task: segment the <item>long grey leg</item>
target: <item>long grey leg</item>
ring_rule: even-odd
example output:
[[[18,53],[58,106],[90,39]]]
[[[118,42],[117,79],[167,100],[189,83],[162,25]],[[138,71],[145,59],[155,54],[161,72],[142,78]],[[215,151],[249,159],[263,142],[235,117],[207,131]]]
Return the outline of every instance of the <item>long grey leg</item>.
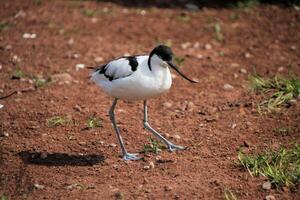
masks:
[[[117,136],[119,143],[120,143],[123,156],[124,159],[127,160],[134,160],[141,159],[135,155],[138,155],[136,154],[131,154],[126,151],[125,145],[121,136],[118,128],[116,124],[114,111],[118,100],[119,99],[115,98],[111,107],[109,111],[110,121],[111,119],[112,124]]]
[[[148,118],[147,103],[145,99],[144,104],[144,127],[148,130],[150,131],[163,142],[167,145],[169,151],[182,150],[186,149],[185,147],[179,146],[172,143],[165,138],[159,133],[150,126],[148,122]]]

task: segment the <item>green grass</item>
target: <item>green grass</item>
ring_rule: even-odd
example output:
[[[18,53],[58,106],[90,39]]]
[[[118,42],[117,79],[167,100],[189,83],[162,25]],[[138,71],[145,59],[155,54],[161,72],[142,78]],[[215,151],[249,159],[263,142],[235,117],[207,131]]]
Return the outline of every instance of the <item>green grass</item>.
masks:
[[[289,149],[283,147],[276,151],[272,151],[266,152],[259,154],[247,155],[241,152],[238,153],[238,157],[239,165],[247,169],[252,176],[256,176],[261,175],[267,177],[273,185],[278,186],[294,186],[300,182],[300,144],[296,144]]]
[[[67,124],[71,122],[71,120],[66,118],[62,116],[56,116],[52,117],[48,119],[47,120],[47,125],[50,127],[62,126]]]
[[[9,200],[7,196],[3,195],[0,197],[0,200]]]
[[[37,89],[38,88],[43,86],[52,80],[49,79],[46,79],[39,76],[34,76],[36,75],[33,76],[34,85]]]
[[[277,75],[272,78],[264,78],[258,75],[254,75],[250,77],[251,86],[256,90],[261,92],[269,97],[261,102],[258,107],[260,113],[264,113],[268,112],[279,111],[282,106],[287,105],[290,101],[290,100],[298,98],[300,95],[300,80],[296,78],[287,78],[280,76]]]
[[[2,31],[7,30],[10,26],[9,22],[5,21],[1,21],[0,24],[0,31]]]
[[[90,17],[94,17],[96,15],[97,11],[92,9],[91,9],[86,8],[82,10],[82,14],[85,16]]]
[[[192,18],[184,13],[183,13],[176,18],[181,22],[186,23],[190,21],[191,19]]]
[[[214,24],[215,38],[216,36],[217,41],[222,42],[224,41],[224,35],[223,37],[221,26],[219,22],[218,22]]]
[[[124,194],[121,192],[116,192],[115,195],[116,200],[123,200],[124,198]]]
[[[87,122],[87,128],[92,129],[98,127],[103,127],[102,119],[94,117],[90,117]]]
[[[224,194],[224,200],[237,200],[236,196],[234,194],[230,189],[226,188],[225,187]]]
[[[290,127],[277,127],[273,129],[273,132],[278,135],[283,136],[285,136],[291,134],[293,131],[294,130]]]
[[[157,154],[162,151],[163,145],[158,141],[151,138],[149,140],[149,144],[145,144],[143,149],[139,152],[141,153],[145,153],[143,154],[149,153],[153,153]]]
[[[251,9],[255,6],[256,6],[260,4],[260,0],[242,0],[238,1],[236,3],[230,4],[229,3],[230,7],[235,8],[241,9],[245,11],[249,11]]]
[[[185,61],[185,58],[184,57],[175,56],[174,58],[174,62],[179,66],[182,66],[180,65],[184,63],[183,62]]]
[[[24,74],[20,69],[16,69],[18,70],[13,71],[11,78],[14,79],[19,79],[23,77],[24,75]]]

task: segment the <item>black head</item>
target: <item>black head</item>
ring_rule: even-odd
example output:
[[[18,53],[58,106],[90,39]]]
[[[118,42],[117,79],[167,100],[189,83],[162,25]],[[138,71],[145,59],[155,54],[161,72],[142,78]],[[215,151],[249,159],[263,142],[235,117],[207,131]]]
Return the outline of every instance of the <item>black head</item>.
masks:
[[[149,56],[148,63],[149,69],[152,70],[151,67],[151,59],[153,55],[157,55],[162,61],[168,65],[184,78],[189,81],[193,83],[197,83],[196,82],[190,79],[184,75],[172,61],[173,57],[173,53],[169,46],[164,45],[160,45],[156,47],[151,51],[151,52]]]
[[[156,55],[162,59],[164,61],[171,61],[173,57],[173,53],[170,47],[169,47],[165,45],[160,45],[156,47],[155,47],[150,54],[150,57],[155,54]]]

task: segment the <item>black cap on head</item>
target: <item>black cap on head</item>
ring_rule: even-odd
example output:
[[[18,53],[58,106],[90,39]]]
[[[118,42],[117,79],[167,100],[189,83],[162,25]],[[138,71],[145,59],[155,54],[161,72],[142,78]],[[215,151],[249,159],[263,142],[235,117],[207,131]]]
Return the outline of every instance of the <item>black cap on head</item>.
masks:
[[[156,47],[155,47],[150,54],[150,57],[155,54],[161,58],[162,60],[167,61],[171,61],[173,56],[173,52],[172,52],[171,48],[165,45],[160,45]]]

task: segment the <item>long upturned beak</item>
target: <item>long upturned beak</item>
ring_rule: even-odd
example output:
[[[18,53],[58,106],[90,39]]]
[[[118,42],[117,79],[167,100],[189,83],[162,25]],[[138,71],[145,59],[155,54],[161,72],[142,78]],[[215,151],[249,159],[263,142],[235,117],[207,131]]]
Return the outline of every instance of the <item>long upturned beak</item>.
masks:
[[[199,83],[195,81],[190,79],[183,74],[183,73],[179,71],[178,67],[171,61],[169,61],[167,62],[169,66],[173,69],[180,75],[185,79],[191,82],[192,83]]]

